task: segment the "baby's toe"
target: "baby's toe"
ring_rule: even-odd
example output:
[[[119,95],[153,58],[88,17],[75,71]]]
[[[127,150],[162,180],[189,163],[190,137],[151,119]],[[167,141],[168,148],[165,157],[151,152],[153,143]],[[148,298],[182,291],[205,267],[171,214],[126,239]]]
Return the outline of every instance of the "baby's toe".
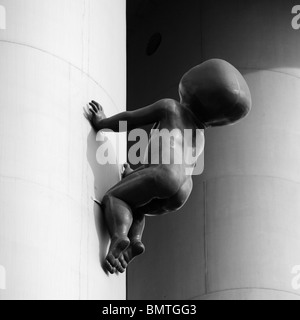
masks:
[[[120,273],[124,273],[125,271],[125,267],[124,269],[120,262],[117,262],[117,265],[116,270]]]
[[[112,266],[109,262],[109,261],[106,260],[105,263],[105,267],[107,271],[111,274],[114,274],[116,270],[113,266],[112,268]]]
[[[125,260],[124,255],[121,255],[119,259],[119,261],[124,269],[126,269],[128,265],[126,261]]]

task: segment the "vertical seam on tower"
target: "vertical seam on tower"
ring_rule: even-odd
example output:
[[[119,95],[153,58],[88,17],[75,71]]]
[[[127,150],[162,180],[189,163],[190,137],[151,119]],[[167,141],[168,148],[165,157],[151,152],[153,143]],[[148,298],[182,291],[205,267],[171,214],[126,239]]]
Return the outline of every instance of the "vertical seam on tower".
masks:
[[[86,9],[86,0],[84,0],[83,3],[82,23],[81,45],[82,45],[81,52],[82,57],[81,58],[81,69],[84,70],[85,52],[85,40],[84,42],[85,37],[85,33]]]
[[[83,233],[84,235],[83,227],[84,229],[83,220],[84,212],[82,209],[81,215],[80,234],[80,247],[79,266],[79,301],[82,300],[82,280],[81,282],[82,274],[82,268],[83,240]],[[82,44],[81,53],[82,54],[81,61],[81,69],[84,70],[84,44],[85,46],[84,40],[85,32],[84,34],[85,28],[86,4],[86,0],[84,0],[83,3],[82,22],[82,31],[81,38],[82,36],[81,46]],[[87,181],[87,177],[85,177],[86,183]]]
[[[208,259],[207,240],[207,182],[205,181],[203,182],[204,194],[204,251],[205,269],[205,294],[208,294]]]
[[[87,54],[87,61],[88,59],[87,68],[88,74],[90,74],[90,32],[91,22],[90,24],[91,18],[91,4],[90,0],[88,0],[88,9],[87,7],[88,15],[88,22],[89,20],[88,27],[88,31],[87,29],[88,35]],[[86,299],[89,300],[89,282],[90,284],[89,277],[89,259],[87,254],[86,265]],[[90,220],[90,215],[88,214],[86,229],[87,235],[86,252],[89,252],[90,234],[89,230]],[[88,184],[88,180],[86,180],[87,182],[87,190],[89,190]],[[88,170],[88,164],[86,161],[87,168]]]
[[[88,27],[88,52],[87,56],[88,62],[87,71],[88,69],[88,74],[90,74],[90,45],[91,29],[91,25],[89,22]],[[88,13],[89,21],[91,21],[91,4],[90,0],[88,2]]]
[[[81,270],[82,252],[82,237],[83,233],[82,229],[83,215],[83,206],[81,206],[80,223],[80,231],[79,254],[79,277],[78,282],[79,280],[78,295],[79,302],[81,299],[81,276],[82,270]],[[70,77],[69,81],[71,81],[71,66],[69,67],[70,73]],[[84,185],[84,178],[83,176],[81,177],[82,181],[82,185]],[[83,194],[82,196],[82,203],[83,201]],[[82,135],[82,139],[84,139],[83,137],[83,133]],[[68,107],[71,108],[71,107],[72,106]],[[82,132],[84,132],[83,129]]]

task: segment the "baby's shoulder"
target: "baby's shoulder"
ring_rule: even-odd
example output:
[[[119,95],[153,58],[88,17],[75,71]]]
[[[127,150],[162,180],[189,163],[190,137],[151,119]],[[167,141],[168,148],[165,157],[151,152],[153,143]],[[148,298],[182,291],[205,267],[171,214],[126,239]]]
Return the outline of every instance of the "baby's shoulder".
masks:
[[[175,114],[179,114],[181,111],[182,106],[181,105],[179,102],[173,99],[166,98],[166,99],[161,100],[161,102],[163,105],[167,113],[177,115]]]

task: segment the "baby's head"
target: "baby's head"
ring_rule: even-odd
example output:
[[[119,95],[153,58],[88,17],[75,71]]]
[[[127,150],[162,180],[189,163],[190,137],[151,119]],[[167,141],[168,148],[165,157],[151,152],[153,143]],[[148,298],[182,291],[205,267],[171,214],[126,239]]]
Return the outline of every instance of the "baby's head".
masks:
[[[242,119],[250,112],[252,103],[250,91],[245,80],[238,70],[226,61],[217,59],[213,59],[205,62],[195,67],[186,73],[181,80],[179,87],[179,92],[181,99],[181,103],[186,105],[206,127],[227,125],[235,123]]]

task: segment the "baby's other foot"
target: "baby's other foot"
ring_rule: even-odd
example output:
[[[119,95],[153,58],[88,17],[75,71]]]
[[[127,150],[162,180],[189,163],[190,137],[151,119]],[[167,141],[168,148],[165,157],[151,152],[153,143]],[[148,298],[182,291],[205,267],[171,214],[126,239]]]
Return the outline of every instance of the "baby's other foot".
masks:
[[[145,252],[145,248],[144,244],[140,241],[132,241],[131,244],[123,254],[120,258],[120,262],[122,265],[122,266],[127,268],[127,267],[134,259],[136,257],[143,254]]]
[[[121,263],[122,268],[127,269],[128,265],[128,264],[125,259],[124,257],[124,253],[123,255],[122,253],[119,259],[120,265]]]
[[[120,261],[120,260],[122,256],[122,253],[120,257],[118,261],[117,259],[117,265],[116,269],[119,273],[123,274],[126,270],[127,269],[123,267]]]

